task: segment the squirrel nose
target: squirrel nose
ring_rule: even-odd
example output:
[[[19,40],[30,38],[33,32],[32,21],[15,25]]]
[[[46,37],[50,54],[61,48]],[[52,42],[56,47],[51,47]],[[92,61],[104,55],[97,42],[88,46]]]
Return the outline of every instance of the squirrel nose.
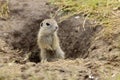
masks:
[[[57,25],[55,28],[58,29]]]

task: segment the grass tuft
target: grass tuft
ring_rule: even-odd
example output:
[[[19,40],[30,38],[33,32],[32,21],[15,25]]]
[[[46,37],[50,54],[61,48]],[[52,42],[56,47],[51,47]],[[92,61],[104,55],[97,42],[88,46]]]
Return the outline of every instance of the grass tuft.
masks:
[[[8,1],[0,1],[0,18],[5,19],[9,17],[9,10],[8,5]]]

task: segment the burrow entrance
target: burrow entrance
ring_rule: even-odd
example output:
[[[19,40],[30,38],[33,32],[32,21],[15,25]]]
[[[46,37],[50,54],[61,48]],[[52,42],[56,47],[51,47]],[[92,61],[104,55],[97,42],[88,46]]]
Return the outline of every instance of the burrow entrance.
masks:
[[[10,19],[5,20],[1,20],[0,23],[1,28],[0,31],[3,32],[8,32],[1,38],[3,38],[5,42],[11,46],[13,50],[20,49],[18,50],[23,50],[23,54],[31,53],[30,58],[29,56],[30,61],[34,62],[38,62],[40,61],[39,57],[39,53],[40,51],[36,43],[37,39],[37,34],[39,30],[39,26],[40,22],[44,19],[49,18],[49,14],[51,11],[49,7],[51,7],[45,3],[47,3],[47,1],[37,1],[28,0],[21,2],[15,0],[11,0],[13,1],[10,1]],[[59,24],[59,28],[58,35],[60,39],[60,44],[62,48],[66,54],[66,58],[75,58],[79,57],[86,58],[88,55],[88,50],[91,44],[91,40],[95,33],[97,29],[91,25],[92,24],[88,21],[87,20],[84,25],[84,21],[84,17],[81,17],[81,15],[75,15],[65,20]],[[35,5],[34,6],[33,5],[31,9],[31,4]],[[78,18],[75,17],[78,16]],[[17,4],[19,5],[14,5]]]

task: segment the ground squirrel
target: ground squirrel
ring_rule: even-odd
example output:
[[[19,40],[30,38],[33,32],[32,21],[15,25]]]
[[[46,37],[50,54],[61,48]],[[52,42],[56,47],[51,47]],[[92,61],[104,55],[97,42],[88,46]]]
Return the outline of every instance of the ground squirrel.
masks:
[[[54,51],[55,53],[55,57],[58,58],[64,59],[65,55],[64,57],[65,54],[63,50],[61,48],[59,44],[59,39],[57,35],[58,26],[57,22],[53,19],[47,19],[43,20],[40,24],[40,29],[38,33],[38,37],[37,41],[38,45],[41,50],[40,54],[41,60],[41,62],[46,62],[48,60],[49,56],[48,57],[49,51]]]

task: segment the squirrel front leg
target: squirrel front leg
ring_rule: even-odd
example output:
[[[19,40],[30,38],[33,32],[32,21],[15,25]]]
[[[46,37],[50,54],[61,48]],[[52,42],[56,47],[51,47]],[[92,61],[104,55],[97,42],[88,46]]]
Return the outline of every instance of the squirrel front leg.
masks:
[[[61,47],[58,47],[56,50],[56,54],[58,58],[63,59],[65,58],[65,54],[63,50],[62,51]]]
[[[45,49],[41,49],[40,58],[41,56],[41,63],[47,62],[47,51]]]

